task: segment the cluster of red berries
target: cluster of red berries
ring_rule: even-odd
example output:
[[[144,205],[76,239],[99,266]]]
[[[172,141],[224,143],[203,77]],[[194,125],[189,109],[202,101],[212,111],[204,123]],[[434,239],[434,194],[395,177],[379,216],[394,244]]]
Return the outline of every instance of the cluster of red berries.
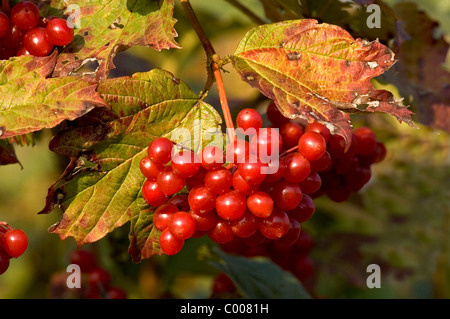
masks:
[[[4,222],[0,222],[0,275],[6,272],[10,265],[10,259],[19,257],[25,252],[28,246],[28,238],[24,231],[17,229],[11,228],[8,224]]]
[[[99,265],[94,254],[87,250],[83,250],[79,249],[72,252],[69,258],[71,264],[75,264],[79,266],[85,280],[81,287],[79,299],[127,299],[127,294],[123,289],[111,285],[112,280],[111,275],[107,270]]]
[[[361,188],[370,178],[370,165],[383,159],[386,151],[383,144],[377,141],[374,132],[365,127],[354,131],[352,145],[346,152],[343,137],[332,135],[325,125],[315,122],[304,126],[283,116],[273,102],[266,113],[273,127],[262,128],[263,121],[261,116],[255,109],[244,109],[236,116],[237,129],[249,139],[236,139],[226,146],[226,152],[216,146],[206,146],[199,155],[185,148],[175,155],[173,142],[166,138],[159,138],[150,143],[147,156],[140,162],[140,170],[146,178],[142,191],[143,197],[149,205],[157,207],[153,216],[153,226],[162,232],[159,243],[162,251],[169,256],[181,251],[186,239],[206,235],[219,245],[231,242],[236,236],[251,245],[262,238],[293,245],[300,235],[300,224],[312,216],[316,208],[313,199],[324,193],[336,201],[342,201]],[[185,185],[189,193],[184,195],[171,196],[182,191]]]
[[[8,12],[0,11],[0,59],[8,59],[15,56],[28,55],[38,56],[40,57],[49,55],[53,50],[54,46],[65,46],[72,42],[74,35],[74,30],[72,25],[67,20],[55,17],[51,17],[41,18],[39,9],[32,1],[23,1],[18,3]]]

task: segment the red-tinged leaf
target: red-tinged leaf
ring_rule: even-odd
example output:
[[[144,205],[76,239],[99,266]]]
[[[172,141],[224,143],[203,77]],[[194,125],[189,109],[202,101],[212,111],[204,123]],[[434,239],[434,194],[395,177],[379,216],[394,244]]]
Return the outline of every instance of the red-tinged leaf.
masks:
[[[335,133],[343,136],[348,145],[351,140],[351,131],[352,127],[349,113],[383,112],[393,115],[400,121],[404,121],[414,127],[411,117],[412,113],[387,91],[378,91],[372,86],[371,79],[383,73],[395,63],[394,55],[391,50],[377,41],[370,42],[360,39],[355,39],[346,31],[340,27],[327,24],[318,24],[316,20],[306,19],[288,21],[260,26],[250,30],[240,43],[232,59],[235,67],[241,75],[242,79],[254,87],[258,88],[264,95],[273,100],[284,115],[290,118],[303,118],[310,122],[315,121],[324,123]]]
[[[14,148],[8,141],[4,140],[0,140],[0,165],[4,165],[13,164],[19,163],[19,162],[16,156]]]
[[[174,0],[136,0],[132,1],[118,0],[103,1],[81,0],[72,0],[66,1],[52,0],[50,6],[61,9],[66,8],[73,4],[79,5],[80,27],[76,29],[74,39],[71,44],[65,47],[58,59],[53,76],[78,75],[89,81],[99,81],[107,78],[110,70],[114,68],[113,60],[117,52],[136,45],[149,46],[159,51],[163,49],[180,48],[175,41],[177,33],[173,27],[176,21],[173,17]],[[93,70],[76,72],[85,65],[94,65]]]
[[[60,207],[63,213],[61,220],[49,229],[63,239],[73,236],[78,245],[97,241],[115,229],[131,221],[130,240],[130,251],[134,260],[139,260],[158,252],[158,247],[154,245],[155,240],[151,216],[152,210],[143,200],[141,190],[145,178],[140,171],[139,164],[142,158],[146,156],[149,143],[161,135],[197,151],[210,141],[201,141],[202,135],[207,131],[220,128],[220,118],[214,108],[204,102],[182,82],[167,71],[156,69],[149,72],[135,74],[131,77],[127,77],[104,80],[98,85],[98,91],[111,108],[97,108],[77,120],[70,122],[51,139],[50,150],[73,159],[61,177],[49,190],[44,209],[39,213],[49,213],[56,207]]]
[[[23,56],[0,61],[0,138],[7,138],[40,130],[44,128],[52,128],[67,119],[72,120],[83,115],[97,106],[105,106],[104,102],[96,91],[96,85],[87,82],[75,77],[47,78],[52,71],[56,61],[57,50],[51,56],[39,58],[28,56]]]

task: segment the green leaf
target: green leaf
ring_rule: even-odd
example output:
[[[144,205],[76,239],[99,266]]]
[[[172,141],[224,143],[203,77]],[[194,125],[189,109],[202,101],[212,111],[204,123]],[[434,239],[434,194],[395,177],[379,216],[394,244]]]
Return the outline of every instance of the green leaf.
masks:
[[[51,56],[40,58],[28,56],[23,56],[0,61],[0,138],[5,138],[54,127],[66,119],[72,120],[83,115],[97,106],[104,106],[104,102],[96,91],[96,86],[75,77],[48,78],[55,64],[56,50]]]
[[[74,39],[71,44],[65,47],[57,62],[53,76],[64,76],[72,74],[85,64],[94,64],[95,71],[78,74],[94,81],[106,79],[110,70],[114,67],[113,59],[117,52],[135,45],[149,46],[159,51],[163,49],[179,48],[174,38],[178,35],[173,27],[176,21],[173,17],[174,0],[112,0],[107,2],[99,0],[72,0],[68,1],[52,0],[50,5],[61,10],[73,4],[80,7],[80,28],[76,29]],[[72,11],[65,14],[74,14]]]
[[[51,232],[56,233],[63,239],[72,236],[79,245],[99,240],[114,229],[138,217],[144,207],[140,191],[145,178],[140,171],[139,162],[147,153],[148,144],[157,137],[164,136],[191,149],[200,150],[206,142],[200,139],[208,130],[219,130],[221,119],[214,108],[200,100],[185,84],[168,72],[158,69],[148,72],[135,74],[131,77],[104,80],[98,85],[98,90],[105,101],[110,105],[110,109],[98,108],[73,122],[67,123],[67,127],[55,135],[50,143],[50,149],[57,153],[70,157],[72,162],[61,177],[49,190],[45,207],[40,213],[49,213],[54,207],[59,206],[63,212],[62,220],[51,228]],[[133,237],[142,235],[137,230],[132,230]],[[178,135],[178,129],[184,129],[184,135]],[[142,223],[152,223],[150,218],[144,219]],[[147,228],[139,222],[137,227],[141,229]]]
[[[340,27],[323,23],[319,25],[316,20],[305,19],[287,21],[259,26],[249,31],[241,41],[232,59],[234,65],[244,81],[260,90],[264,95],[273,100],[284,115],[290,118],[302,118],[310,122],[315,121],[324,123],[336,134],[342,135],[349,145],[351,138],[351,121],[348,113],[384,112],[394,116],[400,121],[404,121],[413,126],[410,111],[388,91],[377,90],[372,86],[371,79],[381,74],[392,66],[395,61],[393,52],[388,48],[377,41],[369,42],[359,39],[355,39],[346,31]]]
[[[309,299],[311,298],[307,291],[303,288],[302,284],[290,273],[281,269],[278,265],[266,259],[249,258],[238,256],[230,255],[216,248],[215,252],[221,258],[221,262],[212,262],[212,264],[223,272],[234,282],[236,286],[245,297],[251,299]]]

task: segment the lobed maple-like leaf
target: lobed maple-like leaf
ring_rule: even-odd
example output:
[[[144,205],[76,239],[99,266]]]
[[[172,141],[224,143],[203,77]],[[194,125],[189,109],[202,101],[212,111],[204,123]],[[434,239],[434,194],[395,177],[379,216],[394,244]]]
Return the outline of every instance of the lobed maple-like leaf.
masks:
[[[221,120],[214,108],[204,102],[182,82],[166,71],[155,69],[145,73],[137,73],[132,76],[101,81],[98,87],[98,91],[111,108],[97,108],[86,115],[70,123],[50,140],[50,147],[54,152],[68,156],[73,160],[60,178],[49,190],[45,207],[40,213],[48,213],[58,206],[64,211],[61,220],[49,230],[64,239],[70,236],[75,238],[78,245],[97,241],[113,230],[129,221],[133,221],[130,236],[134,260],[140,260],[140,251],[148,249],[146,237],[151,233],[146,231],[152,229],[151,219],[152,209],[145,205],[140,192],[145,179],[139,168],[139,162],[147,153],[148,144],[157,137],[164,136],[195,150],[201,149],[203,141],[199,138],[209,129],[219,129]],[[185,134],[177,135],[177,128],[185,128]],[[140,213],[151,215],[142,217]],[[140,215],[140,222],[135,222]]]
[[[47,78],[52,71],[55,64],[57,55],[56,50],[51,56],[40,58],[28,56],[23,56],[0,61],[0,135],[1,139],[36,131],[46,128],[54,127],[66,119],[71,120],[83,115],[97,106],[105,106],[104,102],[96,91],[96,85],[87,82],[75,77]]]
[[[76,4],[79,8],[80,27],[75,29],[75,35],[72,43],[64,48],[58,59],[53,76],[65,76],[75,74],[90,80],[95,81],[106,79],[110,70],[114,68],[113,58],[119,51],[135,45],[149,46],[159,51],[163,49],[180,48],[174,39],[178,35],[173,27],[176,21],[173,17],[174,0],[111,0],[107,1],[97,0],[52,0],[50,6],[63,10]],[[95,70],[78,74],[77,70],[86,64],[95,66]],[[67,10],[66,14],[75,14]]]
[[[326,124],[331,131],[344,137],[348,145],[350,144],[352,127],[349,113],[384,112],[392,115],[414,127],[411,117],[412,112],[389,92],[375,89],[372,85],[371,79],[381,74],[391,67],[395,62],[393,52],[378,41],[368,42],[361,39],[355,39],[346,31],[338,26],[318,22],[312,19],[287,21],[259,26],[249,31],[241,41],[232,59],[234,65],[244,81],[260,90],[263,94],[274,101],[284,116],[291,118],[303,118],[309,122],[316,121]]]

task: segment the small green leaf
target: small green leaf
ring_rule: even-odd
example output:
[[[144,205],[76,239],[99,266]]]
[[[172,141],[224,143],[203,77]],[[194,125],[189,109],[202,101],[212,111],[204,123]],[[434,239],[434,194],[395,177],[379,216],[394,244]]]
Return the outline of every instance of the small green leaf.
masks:
[[[226,274],[235,284],[240,291],[246,298],[255,299],[309,299],[311,298],[307,291],[303,288],[302,284],[290,273],[285,271],[269,260],[265,259],[259,259],[230,255],[216,248],[215,252],[221,258],[221,262],[212,262],[212,265],[216,267]]]

